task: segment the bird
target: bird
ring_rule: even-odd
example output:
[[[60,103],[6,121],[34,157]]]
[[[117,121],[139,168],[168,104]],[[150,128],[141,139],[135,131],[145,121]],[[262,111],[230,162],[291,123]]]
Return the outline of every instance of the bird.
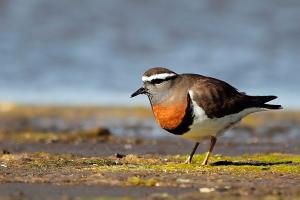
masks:
[[[226,82],[215,78],[197,74],[188,73],[178,74],[164,67],[154,67],[146,71],[142,77],[143,86],[131,95],[131,98],[142,94],[147,95],[150,102],[154,117],[159,126],[168,132],[186,139],[194,141],[195,145],[185,162],[186,164],[190,164],[199,145],[202,141],[210,139],[210,143],[209,148],[201,165],[207,165],[215,145],[218,137],[241,121],[241,119],[250,114],[261,111],[282,109],[281,105],[268,104],[278,96],[268,95],[270,96],[252,96],[240,91]]]

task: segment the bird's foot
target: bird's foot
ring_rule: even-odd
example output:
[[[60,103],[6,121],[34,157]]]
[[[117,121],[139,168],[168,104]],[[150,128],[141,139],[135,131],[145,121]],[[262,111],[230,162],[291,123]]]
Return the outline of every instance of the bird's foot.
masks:
[[[207,166],[208,164],[209,156],[206,156],[202,163],[202,166]]]
[[[189,156],[184,163],[185,164],[191,164],[192,159],[191,158],[190,156]]]
[[[208,162],[207,161],[203,161],[201,165],[203,166],[207,166],[208,164]]]

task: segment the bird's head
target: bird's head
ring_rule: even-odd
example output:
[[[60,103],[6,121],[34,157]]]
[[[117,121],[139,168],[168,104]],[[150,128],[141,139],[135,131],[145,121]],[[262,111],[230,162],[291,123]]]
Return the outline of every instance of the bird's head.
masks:
[[[149,97],[150,101],[156,99],[160,97],[160,98],[168,94],[174,83],[174,81],[179,75],[176,73],[168,69],[160,67],[155,67],[157,68],[152,68],[146,71],[142,76],[143,86],[131,95],[131,97],[134,97],[141,94],[145,94]]]

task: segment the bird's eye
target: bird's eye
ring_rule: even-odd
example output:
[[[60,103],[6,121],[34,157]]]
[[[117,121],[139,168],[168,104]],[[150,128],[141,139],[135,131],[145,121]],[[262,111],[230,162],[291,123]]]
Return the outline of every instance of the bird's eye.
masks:
[[[154,79],[150,82],[154,84],[159,84],[163,82],[164,81],[166,80],[164,79]]]

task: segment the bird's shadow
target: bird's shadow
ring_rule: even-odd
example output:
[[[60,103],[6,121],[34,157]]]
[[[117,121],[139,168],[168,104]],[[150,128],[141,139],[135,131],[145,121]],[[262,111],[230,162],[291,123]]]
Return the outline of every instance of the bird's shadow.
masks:
[[[209,164],[212,166],[266,166],[279,165],[286,164],[290,164],[294,163],[292,161],[278,162],[269,162],[253,161],[246,161],[248,162],[240,161],[229,161],[225,160],[223,161],[219,161]]]

